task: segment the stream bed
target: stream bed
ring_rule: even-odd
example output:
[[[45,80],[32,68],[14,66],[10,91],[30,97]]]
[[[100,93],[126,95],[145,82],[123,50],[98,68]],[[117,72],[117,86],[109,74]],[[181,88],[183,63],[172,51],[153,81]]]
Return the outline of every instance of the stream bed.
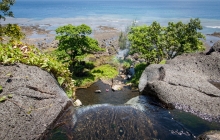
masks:
[[[212,130],[220,130],[220,124],[216,122],[209,122],[189,113],[174,109],[171,110],[164,108],[162,104],[158,102],[155,98],[141,95],[140,96],[138,90],[132,90],[129,86],[124,88],[119,91],[112,91],[110,86],[100,81],[99,81],[85,89],[78,89],[76,93],[77,98],[81,100],[84,106],[77,108],[70,108],[60,117],[61,119],[57,121],[56,125],[51,133],[46,139],[54,140],[69,139],[79,140],[92,139],[107,139],[113,140],[117,139],[140,140],[144,139],[177,140],[190,140],[197,139],[198,136],[207,131]],[[96,90],[101,90],[101,93],[95,93]]]

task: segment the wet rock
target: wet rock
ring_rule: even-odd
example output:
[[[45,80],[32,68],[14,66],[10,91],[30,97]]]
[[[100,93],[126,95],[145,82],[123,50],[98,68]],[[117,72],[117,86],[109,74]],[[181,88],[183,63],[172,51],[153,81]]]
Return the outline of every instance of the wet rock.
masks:
[[[220,109],[219,111],[220,103],[219,105],[220,97],[220,89],[219,89],[209,81],[218,81],[220,78],[220,54],[214,51],[211,55],[197,54],[187,54],[179,56],[169,61],[164,65],[156,64],[148,66],[142,74],[139,84],[139,89],[142,94],[152,95],[157,97],[161,101],[168,107],[180,109],[197,115],[204,119],[220,121]]]
[[[108,104],[102,104],[89,106],[85,107],[81,107],[77,109],[70,109],[64,113],[56,123],[55,128],[46,138],[52,140],[58,137],[65,139],[66,138],[70,138],[74,140],[83,139],[116,139],[139,140],[166,139],[191,140],[193,135],[192,135],[175,121],[167,114],[165,118],[162,114],[168,111],[163,108],[158,106],[153,106],[156,104],[155,100],[149,98],[145,96],[138,96],[130,100],[124,105],[115,106]],[[171,127],[175,127],[174,134]]]
[[[95,93],[101,93],[101,90],[95,90]]]
[[[82,102],[78,99],[73,103],[75,107],[76,105],[77,107],[82,105]]]
[[[66,124],[58,127],[61,132],[62,138],[66,136],[66,135],[74,140],[83,139],[141,139],[151,139],[163,136],[165,138],[167,134],[163,133],[159,134],[160,126],[155,124],[154,120],[149,120],[145,113],[141,111],[128,106],[114,106],[105,104],[101,105],[96,105],[84,107],[77,110],[70,110],[70,113],[64,114],[61,120],[57,124],[61,124],[61,122]],[[56,138],[56,135],[52,134],[48,135],[49,139]],[[74,114],[73,116],[69,116],[70,114]],[[67,132],[66,134],[62,132]]]
[[[55,121],[62,113],[67,107],[72,106],[72,102],[68,98],[63,90],[62,90],[53,76],[47,72],[42,70],[35,66],[29,66],[22,64],[17,64],[13,65],[7,66],[0,65],[0,85],[2,86],[3,90],[0,95],[1,96],[6,96],[6,100],[4,102],[0,102],[0,139],[10,140],[15,139],[25,140],[26,139],[32,140],[33,139],[42,139],[47,132],[50,127]],[[10,78],[10,82],[6,82],[9,80]]]
[[[208,132],[207,132],[201,135],[196,139],[198,140],[220,140],[220,131],[210,131]]]
[[[113,85],[112,88],[113,91],[121,90],[123,87],[122,85]]]

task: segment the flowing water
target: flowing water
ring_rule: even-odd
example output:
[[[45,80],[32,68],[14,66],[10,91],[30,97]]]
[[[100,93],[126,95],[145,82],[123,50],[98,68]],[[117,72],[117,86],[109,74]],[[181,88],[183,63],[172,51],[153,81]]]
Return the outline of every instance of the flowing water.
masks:
[[[67,139],[107,139],[129,139],[136,140],[144,139],[177,140],[189,140],[196,139],[198,135],[210,130],[220,130],[220,124],[215,122],[209,122],[189,113],[174,109],[174,110],[165,109],[155,98],[141,95],[136,91],[128,87],[123,88],[121,91],[106,91],[106,89],[110,89],[109,85],[99,81],[85,89],[81,89],[77,90],[76,95],[82,102],[84,106],[77,108],[69,108],[69,110],[62,115],[54,127],[53,131],[48,135],[46,139],[54,140]],[[95,90],[101,90],[101,93],[95,93]]]

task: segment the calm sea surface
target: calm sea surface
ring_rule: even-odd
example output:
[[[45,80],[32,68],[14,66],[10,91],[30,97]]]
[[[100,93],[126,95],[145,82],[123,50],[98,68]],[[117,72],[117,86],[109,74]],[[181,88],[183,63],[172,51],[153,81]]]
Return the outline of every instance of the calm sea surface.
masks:
[[[16,2],[12,8],[16,19],[7,18],[9,19],[5,22],[12,22],[26,24],[50,24],[56,26],[69,23],[72,24],[79,24],[84,23],[94,27],[101,25],[113,26],[118,28],[123,29],[129,25],[135,20],[140,24],[150,24],[155,20],[159,22],[163,25],[167,25],[168,22],[171,21],[177,22],[178,21],[188,22],[190,18],[200,18],[204,27],[203,32],[207,33],[211,33],[215,31],[220,31],[220,9],[219,11],[220,1],[218,0],[45,0],[16,0]]]

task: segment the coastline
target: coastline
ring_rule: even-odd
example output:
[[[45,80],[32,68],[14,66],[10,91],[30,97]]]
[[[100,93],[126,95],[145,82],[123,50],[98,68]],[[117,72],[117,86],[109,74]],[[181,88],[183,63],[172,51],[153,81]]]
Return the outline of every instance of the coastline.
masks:
[[[101,44],[104,38],[105,39],[110,39],[110,40],[118,36],[120,32],[122,32],[126,30],[126,28],[133,24],[131,23],[135,21],[136,21],[137,25],[145,24],[149,25],[153,22],[150,22],[155,20],[161,24],[162,26],[166,26],[166,24],[170,21],[176,22],[180,21],[184,22],[188,22],[189,18],[182,19],[172,18],[168,19],[164,18],[150,18],[147,22],[146,20],[142,20],[138,21],[129,19],[122,19],[112,18],[108,19],[108,17],[104,18],[102,17],[98,18],[98,17],[94,18],[90,17],[84,18],[86,17],[70,18],[48,18],[39,20],[35,19],[21,18],[12,18],[8,17],[5,22],[4,20],[1,24],[5,24],[9,23],[13,24],[17,24],[22,27],[22,31],[26,34],[26,38],[24,40],[25,43],[32,44],[38,47],[43,46],[43,48],[46,48],[50,46],[55,47],[56,43],[58,42],[54,40],[55,38],[55,29],[61,26],[67,25],[68,24],[79,25],[84,23],[91,27],[93,31],[92,37],[93,37],[98,40],[99,44]],[[214,43],[220,40],[220,35],[216,36],[215,33],[220,33],[220,26],[217,26],[220,24],[220,20],[216,20],[200,19],[203,27],[202,33],[206,36],[205,44],[211,47]]]

